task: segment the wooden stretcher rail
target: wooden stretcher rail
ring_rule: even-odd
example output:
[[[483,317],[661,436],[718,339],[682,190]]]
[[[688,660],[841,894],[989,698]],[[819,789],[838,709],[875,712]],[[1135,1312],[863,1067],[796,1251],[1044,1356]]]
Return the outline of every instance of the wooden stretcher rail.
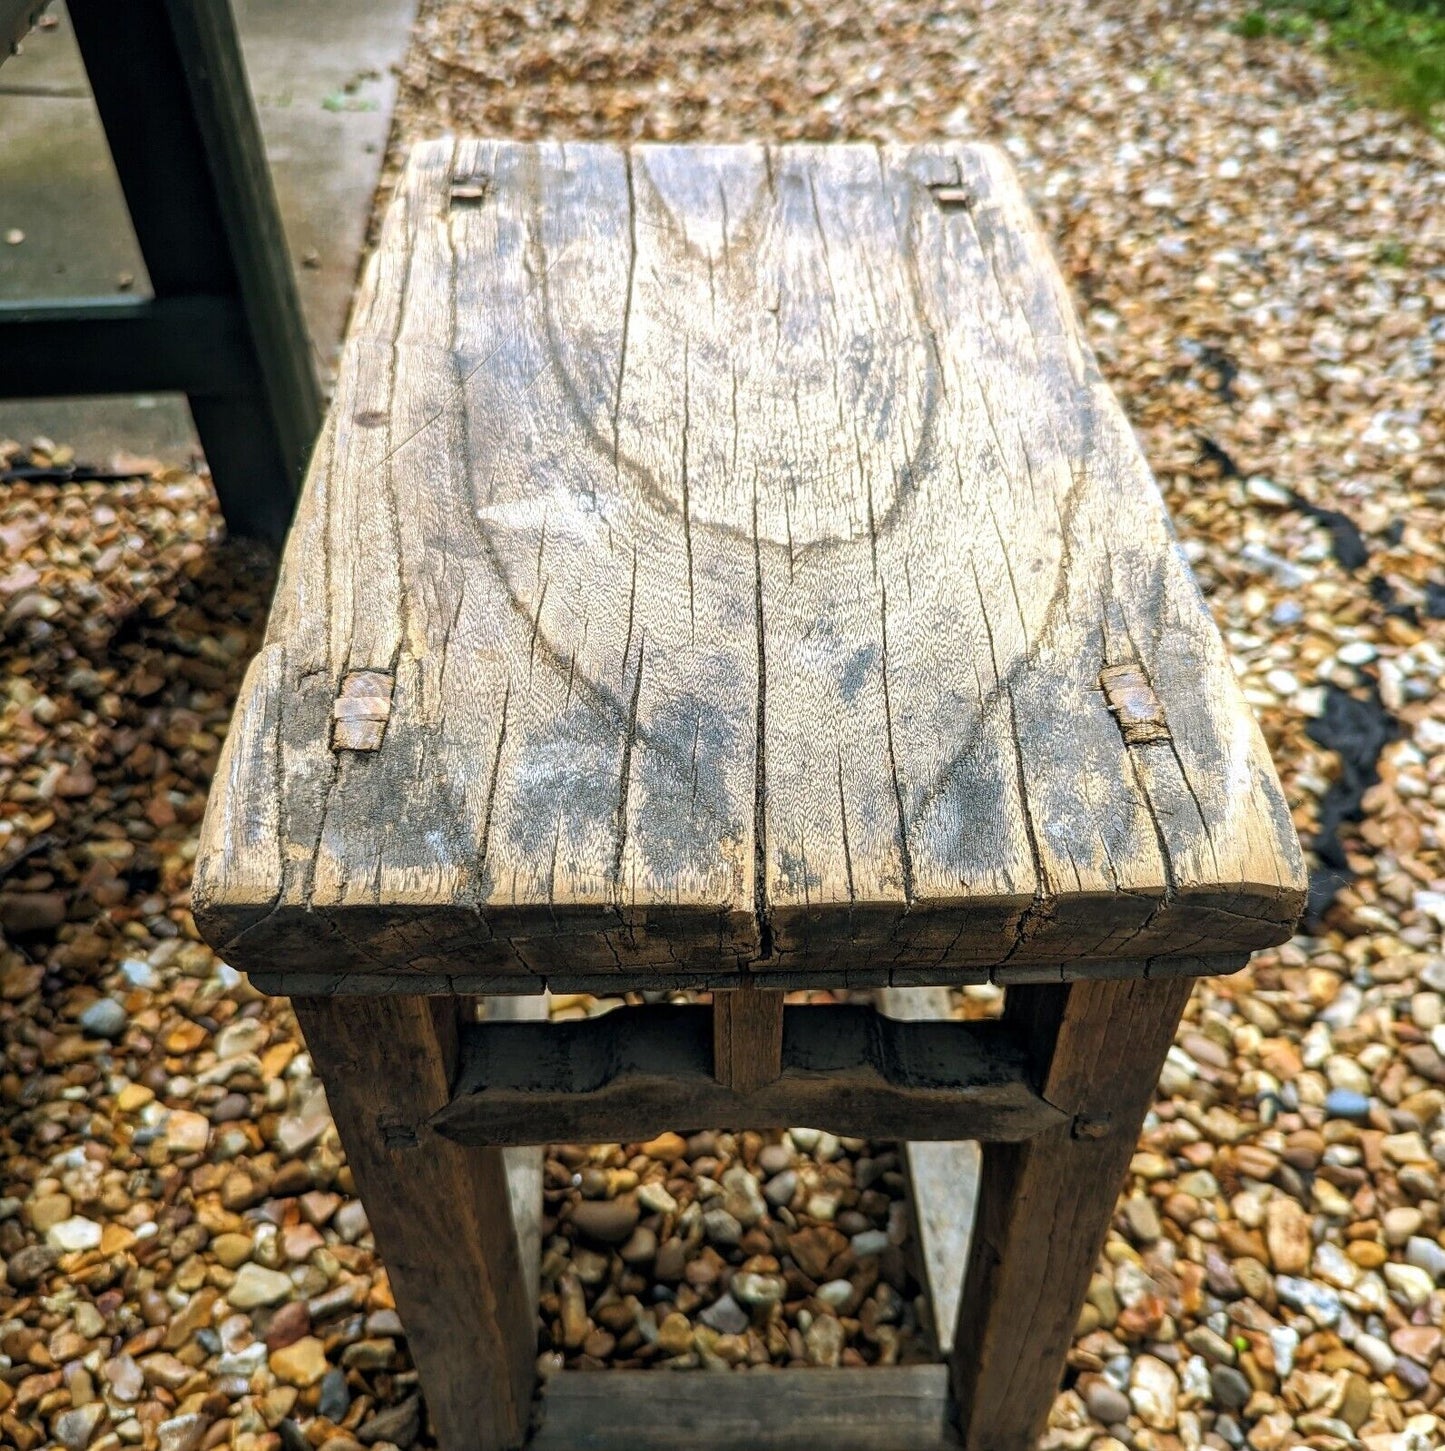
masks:
[[[461,1144],[511,1145],[565,1141],[600,1142],[638,1141],[677,1126],[734,1128],[805,1123],[847,1136],[1015,1142],[1062,1123],[1064,1117],[1030,1086],[1024,1046],[1008,1024],[896,1021],[863,1006],[789,1007],[784,1012],[782,1075],[750,1090],[724,1086],[715,1079],[711,1009],[706,1006],[655,1006],[619,1009],[599,1017],[563,1023],[501,1022],[464,1027],[452,1099],[428,1120],[438,1133]]]
[[[946,1368],[940,1365],[919,1366],[681,1374],[662,1371],[566,1372],[548,1381],[542,1394],[540,1424],[527,1451],[674,1451],[681,1446],[704,1446],[710,1451],[815,1451],[822,1446],[834,1451],[939,1451],[959,1445],[953,1428]]]

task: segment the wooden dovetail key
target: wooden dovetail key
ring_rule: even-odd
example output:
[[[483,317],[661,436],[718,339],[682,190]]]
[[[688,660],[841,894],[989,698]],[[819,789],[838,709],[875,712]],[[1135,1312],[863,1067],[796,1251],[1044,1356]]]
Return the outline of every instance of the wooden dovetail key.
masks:
[[[343,678],[341,690],[333,704],[333,725],[331,745],[333,750],[373,751],[380,748],[391,710],[393,678],[388,672],[364,670],[350,672]]]
[[[970,210],[974,203],[974,196],[965,186],[934,185],[930,189],[938,208],[945,211]]]
[[[1161,704],[1142,668],[1137,662],[1106,666],[1100,673],[1099,682],[1109,709],[1115,716],[1126,744],[1141,744],[1170,740],[1170,733]]]

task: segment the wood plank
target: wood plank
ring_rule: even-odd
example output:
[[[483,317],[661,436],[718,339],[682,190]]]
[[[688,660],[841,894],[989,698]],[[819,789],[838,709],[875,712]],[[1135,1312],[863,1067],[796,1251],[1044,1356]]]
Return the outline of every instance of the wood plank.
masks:
[[[719,1084],[745,1092],[756,1089],[779,1078],[782,1070],[784,1015],[784,996],[783,992],[743,988],[714,993],[712,1007],[714,1075]]]
[[[982,145],[686,147],[437,142],[416,149],[360,297],[329,429],[318,449],[267,637],[284,664],[278,743],[228,767],[225,790],[276,791],[261,757],[287,758],[274,847],[205,830],[196,870],[196,921],[229,962],[271,976],[310,972],[318,932],[344,971],[551,985],[582,980],[695,986],[1045,981],[1254,949],[1284,940],[1304,899],[1303,862],[1272,767],[1131,433],[1084,343],[1061,280],[1004,158]],[[360,671],[390,680],[389,713],[376,749],[335,751],[330,722],[345,677]],[[249,693],[237,719],[276,709]]]
[[[429,1130],[424,1119],[446,1100],[456,1062],[460,1028],[454,999],[357,997],[292,1001],[307,1045],[326,1086],[327,1097],[395,1295],[442,1447],[520,1447],[528,1428],[534,1375],[536,1299],[530,1298],[510,1205],[507,1167],[500,1148],[461,1149]]]
[[[1018,1025],[1033,1042],[1044,1097],[1067,1115],[1061,1124],[1021,1144],[984,1144],[978,1207],[951,1359],[953,1391],[960,1407],[962,1438],[967,1451],[1032,1451],[1058,1388],[1077,1320],[1148,1105],[1191,988],[1187,979],[1131,980],[1009,989],[1004,1020]]]
[[[1027,1083],[1021,1042],[1003,1024],[897,1023],[860,1006],[792,1007],[785,1009],[781,1076],[750,1091],[719,1084],[713,1074],[711,1012],[707,1007],[658,1005],[615,1010],[597,1018],[547,1024],[485,1023],[465,1029],[453,1094],[428,1120],[434,1130],[461,1144],[643,1141],[671,1127],[730,1129],[802,1122],[856,1137],[1012,1138],[1040,1131],[1058,1122],[1058,1114]]]
[[[895,1367],[686,1374],[663,1371],[565,1372],[544,1383],[540,1427],[529,1444],[529,1451],[675,1451],[679,1445],[697,1446],[705,1451],[813,1451],[938,1451],[958,1445],[951,1428],[946,1371],[939,1365]]]
[[[419,966],[361,971],[316,972],[308,965],[289,971],[254,970],[247,977],[259,991],[287,995],[378,995],[390,993],[438,995],[538,994],[543,984],[526,970],[448,973],[427,971]],[[1020,965],[996,973],[1006,983],[1064,982],[1132,976],[1212,976],[1237,972],[1249,959],[1239,951],[1219,955]],[[604,981],[609,994],[666,989],[696,989],[700,981],[696,971],[637,966],[619,970]],[[883,988],[899,976],[969,983],[980,980],[977,970],[941,968],[904,973],[885,965],[849,970],[846,980],[852,988]],[[387,933],[415,943],[419,954],[437,950],[442,924],[436,918],[414,919],[402,930],[394,917],[386,918]],[[791,967],[768,972],[769,988],[781,990],[818,988],[820,974],[800,959]],[[593,991],[600,987],[595,971],[564,969],[549,973],[545,982],[556,992]],[[706,981],[718,988],[745,988],[757,985],[757,973],[725,964],[707,974]],[[332,942],[335,925],[318,921],[317,930],[321,940]],[[837,985],[837,977],[823,977],[823,985]]]
[[[976,1141],[907,1141],[902,1145],[909,1188],[909,1199],[920,1248],[934,1343],[945,1357],[952,1348],[977,1201],[981,1162],[980,1147]],[[887,989],[877,994],[878,1011],[902,1020],[952,1020],[952,1007],[950,991],[940,988]]]

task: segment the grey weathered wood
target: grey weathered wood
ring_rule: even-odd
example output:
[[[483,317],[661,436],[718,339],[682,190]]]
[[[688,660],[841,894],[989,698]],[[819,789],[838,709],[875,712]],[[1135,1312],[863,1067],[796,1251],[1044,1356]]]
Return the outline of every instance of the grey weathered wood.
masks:
[[[249,980],[260,992],[313,996],[403,993],[475,995],[540,993],[542,985],[534,975],[502,972],[447,974],[397,968],[365,972],[266,971],[260,968],[249,973]],[[1223,975],[1238,971],[1248,960],[1248,954],[1235,951],[1230,953],[1113,961],[1102,963],[1031,964],[1001,970],[995,975],[1007,983],[1048,983],[1142,976],[1153,978]],[[820,981],[819,973],[797,965],[768,972],[768,984],[777,989],[814,989],[822,985],[832,988],[879,989],[891,984],[925,984],[941,976],[969,982],[989,980],[989,972],[891,968],[886,965],[827,972]],[[699,973],[652,967],[622,969],[604,981],[609,994],[660,989],[698,988]],[[600,987],[595,973],[561,968],[547,977],[548,987],[557,992],[590,991]],[[737,988],[752,986],[758,981],[754,973],[727,965],[707,974],[705,981],[712,987]],[[330,940],[331,926],[317,923],[320,940]]]
[[[1002,155],[973,145],[661,147],[444,141],[416,149],[362,289],[332,411],[294,528],[262,661],[247,679],[196,862],[197,923],[228,960],[280,982],[312,970],[318,933],[345,972],[543,982],[691,978],[696,985],[881,973],[885,982],[1012,980],[1265,946],[1287,937],[1305,890],[1296,837],[1265,750],[1128,426],[1085,347],[1059,276]],[[388,677],[391,707],[376,750],[334,750],[332,719],[344,676],[360,670]]]
[[[1060,1119],[1025,1080],[1025,1055],[1012,1030],[998,1023],[898,1023],[859,1006],[791,1007],[785,1009],[781,1075],[749,1091],[719,1084],[712,1072],[711,1012],[707,1007],[657,1006],[618,1009],[596,1018],[548,1024],[484,1023],[465,1028],[451,1101],[428,1116],[431,1128],[461,1144],[543,1143],[558,1139],[600,1142],[645,1140],[672,1126],[734,1128],[803,1122],[850,1136],[1012,1139],[1038,1132]]]
[[[719,1084],[742,1091],[754,1090],[778,1078],[782,1070],[784,993],[743,987],[739,990],[714,992],[712,1008],[714,1076]]]
[[[1142,1122],[1191,987],[1187,979],[1137,980],[1010,988],[1005,1001],[1005,1021],[1017,1025],[1033,1042],[1042,1095],[1065,1115],[1062,1123],[1020,1144],[984,1144],[978,1207],[950,1361],[965,1451],[1032,1451],[1056,1392],[1077,1319]]]
[[[440,1443],[450,1451],[501,1451],[521,1445],[528,1427],[534,1371],[536,1312],[511,1211],[508,1169],[500,1148],[462,1149],[428,1130],[424,1119],[446,1099],[456,1064],[460,1027],[454,1000],[411,997],[296,998],[292,1004],[318,1070],[391,1282]]]
[[[977,1200],[981,1160],[977,1141],[908,1141],[902,1145],[909,1186],[909,1197],[919,1243],[935,1344],[945,1357],[952,1347]],[[905,1020],[949,1020],[952,1016],[951,994],[944,988],[886,989],[877,995],[878,1009],[889,1016]]]
[[[503,1150],[515,1234],[527,1289],[527,1303],[535,1307],[539,1300],[541,1257],[541,1223],[543,1203],[544,1151],[541,1146],[517,1145]],[[494,996],[485,999],[485,1014],[488,1021],[545,1021],[549,1015],[546,997],[516,997]]]
[[[539,1427],[528,1451],[674,1451],[683,1446],[705,1447],[707,1451],[940,1451],[958,1446],[952,1430],[946,1371],[939,1365],[687,1375],[657,1372],[562,1373],[544,1384]]]

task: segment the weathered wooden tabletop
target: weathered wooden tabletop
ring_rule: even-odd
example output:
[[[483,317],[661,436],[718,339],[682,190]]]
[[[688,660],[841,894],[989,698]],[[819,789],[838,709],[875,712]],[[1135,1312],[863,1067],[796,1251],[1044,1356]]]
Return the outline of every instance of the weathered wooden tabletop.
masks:
[[[1130,429],[1081,338],[1063,285],[1002,155],[979,145],[634,147],[434,142],[415,151],[360,297],[336,397],[292,534],[266,643],[248,676],[213,795],[196,870],[195,915],[216,948],[265,985],[308,991],[662,987],[669,983],[915,983],[1208,970],[1287,937],[1303,899],[1302,861],[1276,776]]]

